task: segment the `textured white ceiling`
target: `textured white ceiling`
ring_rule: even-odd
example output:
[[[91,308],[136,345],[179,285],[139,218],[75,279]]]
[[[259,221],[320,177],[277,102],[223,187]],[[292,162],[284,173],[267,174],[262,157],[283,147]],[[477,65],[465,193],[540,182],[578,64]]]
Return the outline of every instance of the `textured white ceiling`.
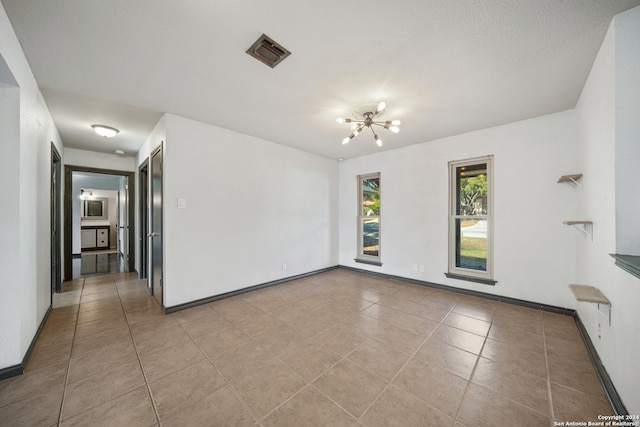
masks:
[[[2,0],[66,146],[109,152],[119,148],[134,154],[163,112],[176,114],[333,158],[348,158],[573,108],[613,15],[640,4],[640,0],[485,0],[479,1],[417,0],[389,1],[367,0],[309,2],[289,0],[107,0]],[[346,115],[360,103],[387,101],[386,119],[397,118],[403,121],[401,133],[380,132],[386,145],[379,149],[365,132],[345,147],[340,142],[350,129],[335,122],[337,116]],[[244,52],[263,32],[293,52],[273,70]],[[96,137],[88,126],[97,122],[121,129],[121,134],[111,140]]]

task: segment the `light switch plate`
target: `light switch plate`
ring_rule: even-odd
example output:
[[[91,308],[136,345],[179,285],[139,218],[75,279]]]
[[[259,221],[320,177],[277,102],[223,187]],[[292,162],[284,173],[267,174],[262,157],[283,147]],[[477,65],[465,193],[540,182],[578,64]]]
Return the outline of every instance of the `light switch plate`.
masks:
[[[186,207],[186,200],[182,198],[179,198],[177,202],[179,210],[180,209],[185,209]]]

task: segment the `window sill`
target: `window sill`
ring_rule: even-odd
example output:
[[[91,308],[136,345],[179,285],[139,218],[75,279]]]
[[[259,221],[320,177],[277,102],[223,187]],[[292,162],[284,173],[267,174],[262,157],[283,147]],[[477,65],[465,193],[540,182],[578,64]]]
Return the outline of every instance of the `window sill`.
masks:
[[[610,254],[615,260],[615,264],[622,269],[635,276],[636,277],[640,278],[640,256],[628,255],[614,254]]]
[[[489,279],[486,279],[469,276],[462,275],[450,273],[445,273],[445,276],[448,278],[467,281],[484,284],[494,286],[496,285],[497,281]]]
[[[354,261],[358,263],[360,263],[377,266],[382,266],[382,263],[378,261],[373,261],[362,259],[355,258]]]

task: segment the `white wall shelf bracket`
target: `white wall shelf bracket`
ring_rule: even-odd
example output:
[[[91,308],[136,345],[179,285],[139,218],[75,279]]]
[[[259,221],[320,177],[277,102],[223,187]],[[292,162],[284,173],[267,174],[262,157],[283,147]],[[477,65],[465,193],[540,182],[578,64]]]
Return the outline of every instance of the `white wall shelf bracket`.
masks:
[[[573,220],[569,221],[563,221],[563,224],[567,225],[572,226],[580,231],[586,235],[590,236],[593,240],[593,221]]]
[[[597,310],[606,318],[610,327],[611,323],[611,303],[600,290],[592,286],[572,284],[569,287],[573,293],[577,301],[588,302],[596,305]]]

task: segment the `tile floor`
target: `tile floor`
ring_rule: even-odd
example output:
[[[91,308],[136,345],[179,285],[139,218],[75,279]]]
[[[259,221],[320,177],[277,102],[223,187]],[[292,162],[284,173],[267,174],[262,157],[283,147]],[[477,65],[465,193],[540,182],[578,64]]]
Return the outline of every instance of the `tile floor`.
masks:
[[[36,345],[24,375],[0,382],[0,425],[71,426],[356,426],[550,426],[555,421],[595,420],[598,414],[612,414],[572,318],[361,274],[339,269],[164,316],[154,299],[148,295],[144,282],[127,273],[91,277],[66,283]],[[65,299],[65,295],[76,292],[79,297]]]

